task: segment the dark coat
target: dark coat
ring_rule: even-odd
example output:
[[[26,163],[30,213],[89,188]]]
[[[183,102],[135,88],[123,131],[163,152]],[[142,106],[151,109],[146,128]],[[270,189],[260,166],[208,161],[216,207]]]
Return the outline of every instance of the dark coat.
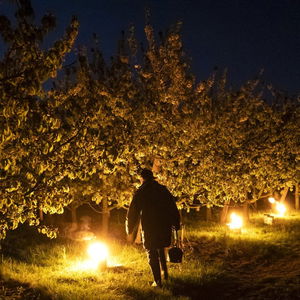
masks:
[[[174,198],[167,188],[154,180],[151,180],[144,182],[134,195],[133,199],[128,210],[126,223],[127,227],[127,233],[130,235],[138,224],[141,219],[144,247],[147,249],[156,249],[170,246],[171,242],[172,227],[179,231],[180,225],[180,216]]]

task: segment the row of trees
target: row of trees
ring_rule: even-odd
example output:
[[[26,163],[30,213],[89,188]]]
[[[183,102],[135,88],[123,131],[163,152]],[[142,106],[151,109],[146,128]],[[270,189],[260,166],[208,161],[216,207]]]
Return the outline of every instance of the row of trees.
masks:
[[[62,213],[66,205],[80,206],[84,201],[93,201],[104,208],[103,212],[107,217],[110,208],[127,206],[137,183],[137,173],[140,167],[152,167],[161,182],[167,185],[178,198],[180,207],[186,207],[198,201],[207,206],[226,206],[231,202],[249,204],[276,190],[296,187],[299,181],[300,139],[300,104],[298,98],[290,98],[275,92],[269,87],[269,100],[265,101],[266,89],[259,79],[253,80],[234,90],[228,87],[225,74],[215,73],[205,81],[196,82],[184,53],[180,33],[180,24],[176,24],[167,33],[156,36],[151,25],[145,25],[145,46],[140,48],[132,28],[121,37],[117,53],[109,62],[105,61],[95,36],[93,47],[88,50],[83,48],[76,52],[76,62],[64,70],[51,89],[43,89],[43,83],[57,76],[57,71],[61,69],[65,55],[71,51],[78,31],[77,19],[72,20],[64,36],[47,49],[43,49],[43,38],[56,23],[52,15],[45,15],[38,26],[32,21],[33,11],[29,1],[18,1],[15,27],[4,15],[0,19],[0,33],[6,45],[6,51],[0,63],[0,196],[0,237],[4,238],[7,231],[26,221],[53,237],[54,232],[40,225],[40,211],[47,213]]]

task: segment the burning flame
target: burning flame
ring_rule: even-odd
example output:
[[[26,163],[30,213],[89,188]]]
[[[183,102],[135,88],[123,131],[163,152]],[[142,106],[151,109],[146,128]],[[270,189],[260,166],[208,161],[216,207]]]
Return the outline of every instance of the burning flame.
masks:
[[[243,222],[242,218],[235,213],[232,213],[230,216],[230,220],[231,222],[226,225],[228,225],[230,229],[234,230],[235,229],[240,229],[242,227],[243,223]]]
[[[275,207],[277,211],[279,216],[284,216],[285,212],[286,212],[286,208],[284,204],[277,202],[276,201],[276,205]]]
[[[275,204],[275,208],[278,214],[278,216],[282,217],[286,213],[286,209],[287,210],[285,205],[284,204],[277,201],[272,197],[268,198],[268,199],[270,203]]]
[[[98,242],[93,242],[95,243],[90,244],[87,251],[90,257],[90,258],[94,263],[99,264],[99,263],[107,260],[108,254],[108,249],[106,245],[102,243]]]
[[[109,251],[107,246],[103,243],[97,241],[90,244],[89,245],[87,249],[88,259],[76,261],[78,262],[70,268],[74,271],[99,271],[99,269],[103,267],[107,267],[107,262],[109,254]]]

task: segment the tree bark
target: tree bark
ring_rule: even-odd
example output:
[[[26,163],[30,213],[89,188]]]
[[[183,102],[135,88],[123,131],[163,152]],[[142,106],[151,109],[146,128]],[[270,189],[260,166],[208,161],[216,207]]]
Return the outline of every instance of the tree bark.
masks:
[[[280,203],[283,203],[285,201],[289,188],[287,187],[285,187],[284,190],[281,191]]]
[[[249,204],[247,200],[243,203],[243,213],[244,223],[247,224],[248,224],[250,220],[249,215]]]
[[[76,206],[72,206],[71,209],[71,214],[72,222],[77,224],[77,208]]]
[[[299,210],[300,203],[299,202],[299,183],[296,183],[295,190],[295,209],[298,210]]]
[[[40,207],[39,212],[39,217],[42,222],[44,219],[43,211]]]
[[[102,233],[104,237],[107,236],[108,232],[109,222],[110,214],[108,205],[108,201],[107,199],[103,199],[102,202]]]
[[[206,221],[212,221],[212,208],[210,207],[206,207]]]
[[[230,201],[226,200],[223,207],[220,218],[220,222],[221,224],[225,224],[227,220],[228,211],[229,207]]]
[[[254,202],[254,207],[257,212],[257,202],[258,200]]]

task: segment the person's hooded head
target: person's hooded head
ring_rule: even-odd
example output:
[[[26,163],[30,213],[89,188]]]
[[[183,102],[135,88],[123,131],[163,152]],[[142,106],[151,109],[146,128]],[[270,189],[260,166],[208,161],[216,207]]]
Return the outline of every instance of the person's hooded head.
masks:
[[[144,182],[152,180],[156,179],[155,178],[153,175],[153,172],[150,170],[146,168],[145,168],[141,170],[140,175],[142,178]]]

